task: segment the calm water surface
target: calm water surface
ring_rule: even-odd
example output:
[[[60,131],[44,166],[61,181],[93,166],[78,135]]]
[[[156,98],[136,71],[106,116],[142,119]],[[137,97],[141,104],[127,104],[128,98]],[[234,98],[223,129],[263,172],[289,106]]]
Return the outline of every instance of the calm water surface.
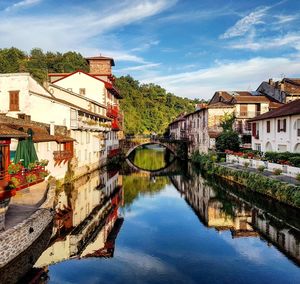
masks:
[[[122,172],[101,172],[82,179],[71,186],[63,188],[58,195],[57,215],[53,235],[48,248],[40,257],[25,281],[35,278],[46,283],[300,283],[300,227],[299,212],[265,199],[260,196],[252,196],[249,192],[196,173],[190,165],[184,165],[180,171],[177,166],[169,167],[167,172],[151,172],[131,170],[126,163]],[[170,158],[160,149],[144,149],[136,152],[131,161],[141,168],[155,170],[165,167]]]

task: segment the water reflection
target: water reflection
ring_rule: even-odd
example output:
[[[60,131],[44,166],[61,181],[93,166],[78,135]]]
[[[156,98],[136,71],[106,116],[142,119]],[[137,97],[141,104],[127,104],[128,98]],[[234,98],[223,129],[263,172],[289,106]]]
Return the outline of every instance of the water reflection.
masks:
[[[185,166],[175,162],[165,167],[165,163],[162,171],[139,171],[126,165],[121,171],[95,172],[64,186],[57,193],[56,215],[51,240],[47,249],[35,252],[40,255],[30,274],[26,276],[24,282],[41,283],[103,283],[218,283],[261,283],[265,282],[276,283],[284,282],[296,283],[300,276],[300,270],[295,264],[300,265],[300,228],[299,211],[257,195],[238,187],[196,172],[191,165]],[[134,161],[141,161],[160,154],[151,154],[147,149],[139,150],[141,157]]]
[[[174,156],[169,150],[162,146],[160,146],[156,144],[149,144],[151,145],[147,145],[139,147],[134,151],[133,151],[129,157],[129,161],[138,169],[148,171],[157,171],[165,168],[173,162],[174,158]]]
[[[200,173],[196,174],[190,165],[189,170],[190,178],[179,175],[171,177],[172,182],[195,212],[203,224],[218,231],[230,231],[232,238],[245,237],[258,237],[263,238],[267,241],[269,245],[273,244],[286,255],[300,265],[300,221],[298,217],[299,211],[286,206],[277,204],[277,210],[271,213],[268,209],[274,202],[259,195],[255,197],[250,193],[232,184],[225,183],[221,180],[217,180],[205,179]],[[282,213],[289,210],[289,218],[285,219]]]

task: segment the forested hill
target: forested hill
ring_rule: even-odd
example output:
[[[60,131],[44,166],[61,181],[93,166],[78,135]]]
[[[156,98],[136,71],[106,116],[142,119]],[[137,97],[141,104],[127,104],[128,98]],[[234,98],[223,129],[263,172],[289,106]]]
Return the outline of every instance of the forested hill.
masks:
[[[193,111],[196,101],[175,96],[159,86],[154,84],[141,84],[136,80],[129,76],[116,78],[116,85],[124,99],[121,102],[121,107],[125,114],[125,130],[127,134],[148,134],[152,132],[163,133],[169,123],[181,113]],[[51,73],[72,72],[78,69],[88,71],[88,65],[83,56],[79,53],[70,51],[65,53],[53,52],[44,52],[38,48],[33,49],[29,54],[16,48],[7,48],[5,49],[0,49],[0,73],[7,73],[28,72],[41,83],[47,79],[47,74]]]
[[[140,82],[127,75],[116,79],[116,85],[123,97],[120,103],[121,107],[125,114],[125,121],[126,133],[142,134],[148,134],[152,132],[159,133],[163,133],[169,123],[181,113],[186,112],[191,112],[195,109],[195,105],[199,100],[191,100],[186,98],[178,97],[168,92],[160,86],[153,84],[140,84]]]

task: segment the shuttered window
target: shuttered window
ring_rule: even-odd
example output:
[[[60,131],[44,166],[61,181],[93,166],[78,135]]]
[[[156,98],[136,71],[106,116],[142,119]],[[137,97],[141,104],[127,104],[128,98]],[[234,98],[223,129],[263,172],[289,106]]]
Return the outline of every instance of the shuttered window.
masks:
[[[297,136],[300,137],[300,119],[298,119],[297,122]]]
[[[19,111],[19,91],[10,91],[9,94],[9,110],[12,111]]]
[[[267,133],[270,133],[270,121],[267,121]]]

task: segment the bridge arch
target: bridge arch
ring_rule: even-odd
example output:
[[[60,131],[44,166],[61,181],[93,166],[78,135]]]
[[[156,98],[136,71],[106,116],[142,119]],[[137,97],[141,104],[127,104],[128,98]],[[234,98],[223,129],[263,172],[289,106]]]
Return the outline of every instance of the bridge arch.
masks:
[[[170,151],[176,156],[176,154],[174,150],[175,149],[171,149],[173,148],[167,144],[164,143],[159,141],[146,141],[148,142],[144,142],[139,144],[134,145],[127,151],[126,155],[127,159],[131,153],[138,148],[146,145],[151,145],[156,144],[164,147]]]

